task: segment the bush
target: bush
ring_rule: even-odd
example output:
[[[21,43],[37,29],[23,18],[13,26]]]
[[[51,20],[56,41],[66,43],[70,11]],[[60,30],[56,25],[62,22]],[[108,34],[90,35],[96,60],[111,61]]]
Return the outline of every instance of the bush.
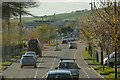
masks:
[[[87,52],[89,51],[84,51],[83,54],[84,59],[87,60],[91,60],[92,59],[89,53]]]
[[[2,66],[10,66],[12,62],[2,62]]]
[[[111,73],[115,73],[114,72],[113,68],[112,68],[105,66],[104,71],[103,68],[102,66],[100,67],[95,67],[95,70],[97,68],[98,70],[96,71],[102,75],[107,75]]]
[[[113,73],[110,74],[103,77],[106,77],[104,78],[110,79],[110,78],[114,79],[115,78],[115,74]],[[118,79],[115,80],[120,80],[120,76],[118,74]]]
[[[60,44],[56,42],[55,42],[52,43],[45,46],[55,46]]]

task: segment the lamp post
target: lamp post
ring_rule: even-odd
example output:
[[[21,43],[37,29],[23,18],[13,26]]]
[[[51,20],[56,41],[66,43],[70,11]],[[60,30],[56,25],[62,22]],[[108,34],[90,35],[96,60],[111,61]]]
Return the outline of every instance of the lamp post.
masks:
[[[56,50],[58,50],[58,42],[57,38],[59,37],[57,37],[58,33],[58,29],[56,29]]]

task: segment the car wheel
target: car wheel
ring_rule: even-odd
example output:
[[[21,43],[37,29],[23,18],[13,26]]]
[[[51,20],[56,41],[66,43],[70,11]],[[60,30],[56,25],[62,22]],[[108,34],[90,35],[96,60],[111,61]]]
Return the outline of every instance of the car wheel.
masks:
[[[36,64],[34,67],[35,68],[37,68]]]
[[[114,64],[115,63],[109,63],[109,66],[113,68]]]
[[[21,65],[21,68],[23,68],[23,65]]]

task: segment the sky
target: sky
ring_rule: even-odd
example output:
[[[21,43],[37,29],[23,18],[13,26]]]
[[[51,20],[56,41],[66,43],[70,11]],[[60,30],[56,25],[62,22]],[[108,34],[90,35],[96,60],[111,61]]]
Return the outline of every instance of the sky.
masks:
[[[89,2],[53,2],[55,1],[51,2],[47,2],[43,1],[45,2],[40,2],[40,6],[36,8],[29,9],[30,13],[31,13],[36,16],[52,15],[55,13],[57,14],[64,13],[69,13],[73,11],[79,10],[90,9],[90,7]]]
[[[55,13],[57,14],[64,13],[69,13],[73,11],[79,10],[90,9],[90,4],[88,4],[92,1],[90,0],[0,0],[2,2],[21,2],[19,1],[26,2],[30,1],[28,2],[33,1],[41,3],[40,4],[40,6],[36,8],[28,9],[29,12],[36,16],[52,15]]]

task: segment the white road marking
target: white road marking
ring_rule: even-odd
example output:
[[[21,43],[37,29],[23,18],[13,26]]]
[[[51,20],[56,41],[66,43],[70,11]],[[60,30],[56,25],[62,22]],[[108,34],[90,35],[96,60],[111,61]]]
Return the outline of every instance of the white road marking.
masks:
[[[87,76],[87,78],[90,78],[85,70],[81,69]],[[76,55],[75,57],[77,51],[76,49],[76,52],[74,54],[74,59],[76,59]],[[87,64],[84,60],[83,57],[83,55],[81,53],[83,61]],[[80,67],[79,63],[78,66]],[[89,69],[89,68],[88,67],[88,69]]]
[[[87,78],[90,78],[87,73],[87,72],[84,71],[86,70],[82,70],[87,76]]]
[[[50,69],[51,70],[53,68],[56,58],[54,58],[52,65]],[[55,56],[57,56],[59,54],[57,53]]]
[[[89,66],[88,69],[89,70],[90,70]]]
[[[38,71],[38,67],[36,71],[34,77],[34,79],[37,78]],[[40,63],[43,59],[42,57],[40,60]],[[41,63],[40,64],[39,62],[38,66],[39,68]]]
[[[55,62],[56,58],[54,58],[53,62],[50,68],[51,71],[53,67]],[[47,71],[46,73],[42,78],[45,78],[46,74],[47,75]],[[58,53],[54,56],[56,56],[60,53]]]
[[[102,76],[98,73],[92,68],[91,68],[96,74],[102,78],[105,78]]]

